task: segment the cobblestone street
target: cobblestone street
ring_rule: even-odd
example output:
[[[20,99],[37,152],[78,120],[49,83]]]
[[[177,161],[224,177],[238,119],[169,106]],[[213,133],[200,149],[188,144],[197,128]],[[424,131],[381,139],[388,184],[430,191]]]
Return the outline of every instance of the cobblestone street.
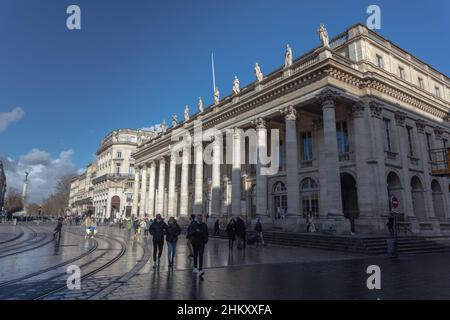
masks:
[[[151,248],[143,239],[135,241],[127,238],[126,231],[115,228],[100,227],[99,236],[92,240],[84,240],[82,227],[65,227],[59,245],[52,240],[52,225],[17,225],[0,225],[0,299],[242,299],[423,299],[450,298],[450,276],[447,271],[450,254],[406,256],[395,259],[384,257],[373,257],[322,250],[271,245],[259,248],[249,247],[244,251],[229,251],[227,242],[219,239],[210,239],[205,252],[205,274],[202,279],[192,274],[192,262],[187,258],[185,238],[181,236],[178,245],[175,267],[172,271],[167,267],[165,246],[160,269],[154,270],[151,255]],[[380,265],[382,290],[368,290],[366,284],[368,276],[365,269],[372,264]],[[65,272],[70,264],[81,267],[81,290],[68,290],[65,285],[69,275]]]

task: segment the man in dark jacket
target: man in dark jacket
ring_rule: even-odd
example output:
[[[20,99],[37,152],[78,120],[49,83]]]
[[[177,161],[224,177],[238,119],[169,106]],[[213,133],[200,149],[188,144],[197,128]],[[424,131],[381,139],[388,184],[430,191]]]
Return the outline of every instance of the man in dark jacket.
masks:
[[[205,245],[208,241],[208,229],[207,225],[203,221],[203,216],[199,213],[196,220],[189,229],[189,233],[188,236],[192,243],[194,256],[194,268],[193,272],[198,274],[200,276],[204,275],[203,266],[203,257]]]
[[[167,231],[167,225],[162,219],[161,215],[157,214],[155,219],[151,225],[149,231],[153,238],[153,258],[154,264],[153,268],[159,267],[160,263],[160,259],[161,257],[164,244],[164,236]]]
[[[195,215],[192,214],[190,217],[190,222],[188,226],[186,236],[187,240],[187,244],[189,255],[188,253],[188,258],[192,258],[194,257],[193,252],[192,243],[190,238],[191,232],[192,234],[191,229],[192,227],[195,223]]]
[[[61,216],[58,220],[57,226],[56,226],[54,230],[53,239],[56,239],[56,235],[58,234],[58,242],[61,237],[62,228],[63,224],[63,219]]]
[[[245,251],[246,243],[246,229],[245,222],[239,217],[237,217],[236,220],[236,229],[237,247],[240,251],[240,249],[244,249]]]
[[[258,218],[256,223],[255,226],[255,230],[259,238],[259,242],[258,242],[257,241],[257,246],[260,241],[260,243],[264,246],[265,245],[263,237],[263,234],[262,225],[259,218]]]

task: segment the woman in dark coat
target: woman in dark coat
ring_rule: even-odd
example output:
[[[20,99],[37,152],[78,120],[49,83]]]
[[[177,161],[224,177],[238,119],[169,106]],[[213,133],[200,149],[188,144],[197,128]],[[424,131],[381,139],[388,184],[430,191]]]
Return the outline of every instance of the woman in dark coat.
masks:
[[[233,249],[236,233],[236,225],[234,219],[231,219],[226,228],[226,232],[228,236],[229,244],[229,248],[232,249]]]
[[[166,232],[166,240],[168,247],[168,263],[169,267],[173,267],[174,259],[176,251],[176,244],[179,236],[181,232],[181,229],[176,220],[174,217],[171,217],[168,222],[168,226]]]

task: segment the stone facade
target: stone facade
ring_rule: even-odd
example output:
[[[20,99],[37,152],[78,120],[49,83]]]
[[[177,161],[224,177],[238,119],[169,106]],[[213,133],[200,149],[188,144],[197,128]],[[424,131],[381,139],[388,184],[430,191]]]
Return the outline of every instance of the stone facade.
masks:
[[[131,158],[131,154],[136,150],[137,146],[154,135],[154,133],[145,131],[128,129],[119,129],[108,134],[102,141],[96,154],[97,158],[95,163],[87,165],[87,171],[72,180],[71,188],[69,206],[73,214],[81,215],[89,210],[95,211],[95,216],[102,218],[110,218],[115,219],[124,216],[130,216],[133,201],[134,181],[134,159]]]
[[[233,93],[137,147],[132,156],[135,160],[133,215],[158,214],[186,219],[190,213],[204,212],[214,218],[226,220],[234,216],[241,216],[248,220],[259,218],[268,226],[301,232],[305,231],[305,215],[313,214],[317,229],[347,233],[352,229],[364,233],[386,232],[386,218],[390,211],[390,196],[399,198],[399,220],[404,229],[416,233],[442,233],[450,231],[450,207],[449,178],[431,175],[432,149],[447,148],[450,135],[449,113],[450,109],[450,83],[447,77],[363,25],[357,24],[336,37],[264,77],[260,73],[255,82]],[[273,175],[261,175],[261,164],[253,165],[239,161],[249,157],[248,150],[238,147],[246,144],[236,129],[256,129],[258,148],[269,148],[269,138],[266,129],[279,129],[280,161],[279,170]],[[194,142],[190,147],[182,150],[181,164],[176,162],[172,138],[179,127],[194,133],[194,123],[200,120],[203,130],[214,128],[223,131],[233,129],[231,148],[223,149],[217,141],[224,137]],[[193,162],[208,147],[213,151],[212,164]],[[232,157],[232,164],[223,164],[220,158]]]
[[[4,203],[6,191],[6,178],[3,165],[3,163],[0,159],[0,210],[2,210]]]

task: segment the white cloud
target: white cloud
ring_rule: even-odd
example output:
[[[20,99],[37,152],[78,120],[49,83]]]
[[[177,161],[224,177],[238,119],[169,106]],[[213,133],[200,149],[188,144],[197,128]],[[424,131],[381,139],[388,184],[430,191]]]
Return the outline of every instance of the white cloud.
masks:
[[[19,107],[15,107],[12,111],[8,112],[4,112],[0,113],[0,133],[4,131],[8,128],[8,126],[14,122],[19,121],[25,114],[24,110]]]
[[[35,202],[40,203],[42,200],[53,192],[57,182],[60,178],[68,174],[77,174],[77,169],[72,159],[74,152],[71,150],[61,152],[57,158],[53,158],[49,153],[38,149],[33,149],[28,153],[20,157],[18,161],[8,157],[3,161],[7,180],[7,188],[16,188],[21,192],[22,190],[25,171],[30,172],[29,179],[29,193],[28,202]]]

